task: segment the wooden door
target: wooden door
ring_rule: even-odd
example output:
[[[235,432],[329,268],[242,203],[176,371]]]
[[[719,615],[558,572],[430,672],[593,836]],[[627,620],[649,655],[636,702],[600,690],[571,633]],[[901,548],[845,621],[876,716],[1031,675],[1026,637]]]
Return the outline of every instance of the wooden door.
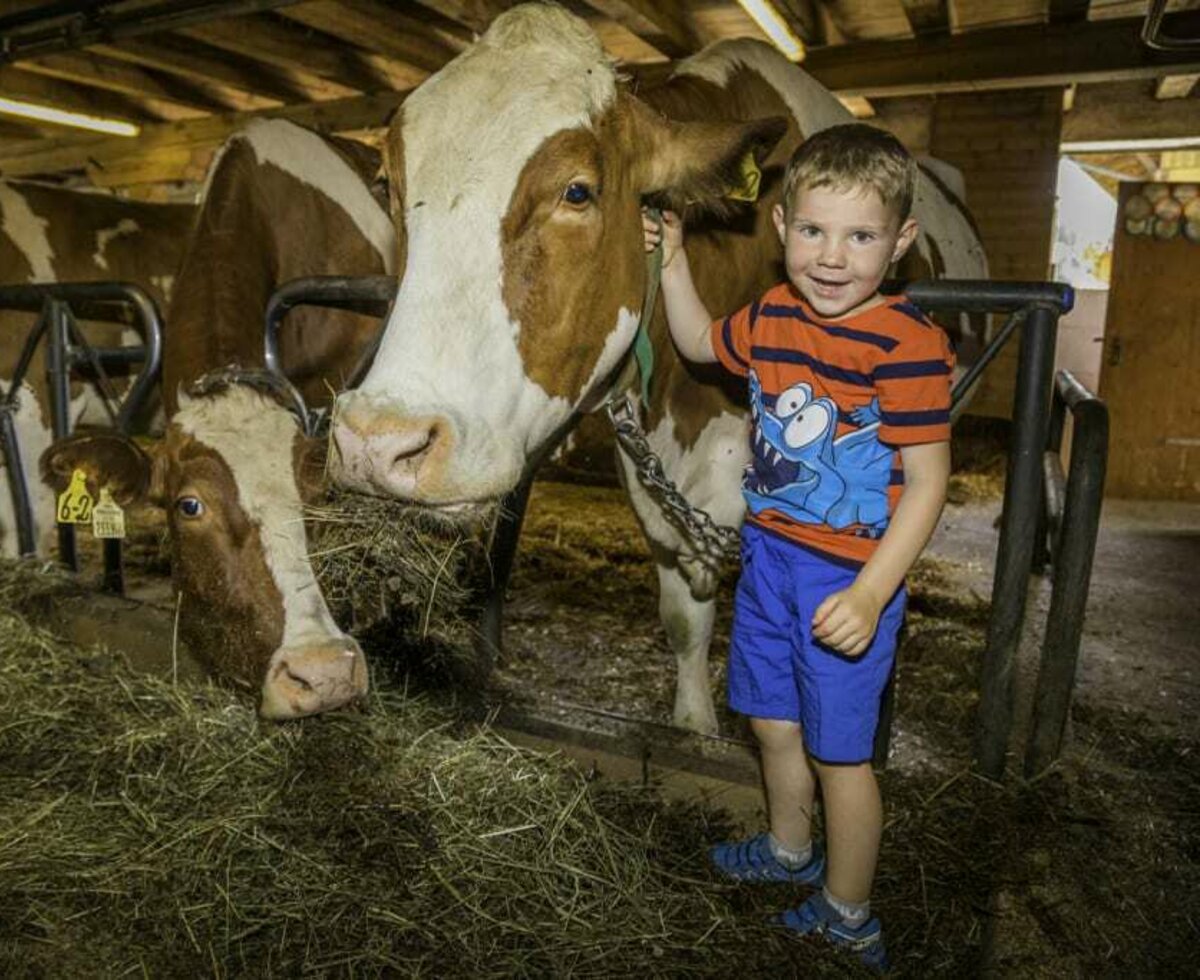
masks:
[[[1181,234],[1164,241],[1151,234],[1131,234],[1125,227],[1128,200],[1143,191],[1143,185],[1127,183],[1121,185],[1100,390],[1109,407],[1111,432],[1106,492],[1109,496],[1200,501],[1200,245]]]

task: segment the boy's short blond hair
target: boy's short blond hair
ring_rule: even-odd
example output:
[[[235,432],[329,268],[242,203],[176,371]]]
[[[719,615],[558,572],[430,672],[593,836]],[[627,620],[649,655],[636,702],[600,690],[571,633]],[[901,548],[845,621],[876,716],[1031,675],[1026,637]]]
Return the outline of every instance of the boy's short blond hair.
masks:
[[[916,162],[901,143],[888,132],[862,123],[849,123],[835,126],[819,131],[802,142],[790,160],[784,177],[783,200],[785,214],[790,215],[798,191],[808,188],[829,187],[836,190],[862,188],[876,191],[885,205],[897,214],[901,224],[908,218],[911,208],[917,172]]]

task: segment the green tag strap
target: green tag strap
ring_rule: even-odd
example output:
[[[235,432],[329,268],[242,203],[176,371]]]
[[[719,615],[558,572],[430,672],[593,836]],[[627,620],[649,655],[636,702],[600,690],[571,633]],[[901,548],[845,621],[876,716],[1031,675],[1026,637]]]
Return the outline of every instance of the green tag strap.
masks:
[[[661,239],[658,246],[647,255],[647,282],[642,311],[634,341],[633,350],[641,381],[641,393],[643,406],[649,406],[650,388],[654,367],[654,353],[648,330],[649,324],[653,316],[662,269],[663,246]],[[647,214],[662,228],[662,215],[660,209],[650,208]]]

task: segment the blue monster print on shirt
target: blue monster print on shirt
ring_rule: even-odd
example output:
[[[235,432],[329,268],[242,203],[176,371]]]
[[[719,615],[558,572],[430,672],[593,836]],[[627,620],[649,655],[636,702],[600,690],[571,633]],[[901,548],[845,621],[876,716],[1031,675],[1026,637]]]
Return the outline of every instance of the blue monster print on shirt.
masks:
[[[838,414],[836,405],[829,397],[814,397],[811,385],[802,382],[783,391],[768,409],[757,374],[751,369],[749,376],[753,430],[753,462],[745,477],[744,492],[752,514],[774,508],[800,523],[823,524],[838,530],[857,524],[865,525],[871,537],[881,536],[888,523],[887,493],[894,450],[879,442],[880,407],[877,398],[848,416],[860,427],[835,439]]]

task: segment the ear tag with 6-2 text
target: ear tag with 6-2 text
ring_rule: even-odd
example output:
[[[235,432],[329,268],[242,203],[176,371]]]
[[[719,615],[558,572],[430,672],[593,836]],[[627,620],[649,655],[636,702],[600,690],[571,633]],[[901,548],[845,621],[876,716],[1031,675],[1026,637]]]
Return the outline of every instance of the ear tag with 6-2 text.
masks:
[[[113,499],[108,488],[101,488],[100,493],[100,501],[93,507],[92,529],[94,538],[109,539],[123,539],[125,535],[125,524],[124,511]]]
[[[753,202],[757,200],[759,193],[762,174],[752,151],[748,150],[741,159],[739,166],[739,181],[728,188],[725,193],[725,197],[735,200]]]
[[[82,469],[74,469],[68,488],[58,496],[56,515],[58,524],[84,524],[92,521],[93,499],[87,489],[86,474]]]

